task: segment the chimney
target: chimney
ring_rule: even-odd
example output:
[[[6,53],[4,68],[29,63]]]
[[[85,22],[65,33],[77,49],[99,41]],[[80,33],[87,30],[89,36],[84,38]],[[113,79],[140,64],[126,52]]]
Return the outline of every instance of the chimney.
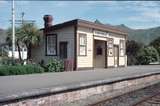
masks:
[[[52,15],[44,15],[43,19],[44,21],[44,28],[48,28],[53,25],[52,24],[53,19]]]

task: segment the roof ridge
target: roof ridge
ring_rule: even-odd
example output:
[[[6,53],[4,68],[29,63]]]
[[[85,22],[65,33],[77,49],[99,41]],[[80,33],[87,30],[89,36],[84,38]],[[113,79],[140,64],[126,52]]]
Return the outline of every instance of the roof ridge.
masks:
[[[76,23],[78,24],[81,23],[88,24],[89,26],[89,24],[94,26],[101,27],[101,28],[110,30],[112,32],[117,32],[118,33],[127,35],[128,34],[124,31],[116,27],[108,25],[101,23],[103,24],[94,23],[94,22],[82,19],[77,18],[75,19],[74,19],[67,21],[57,24],[51,26],[50,28],[57,27],[65,27],[62,25],[72,25]]]
[[[78,20],[84,22],[85,22],[93,24],[100,26],[106,27],[110,29],[115,30],[122,32],[124,32],[124,31],[120,29],[115,26],[103,24],[104,23],[101,24],[95,23],[91,21],[80,19]],[[125,33],[126,33],[126,32],[125,31]]]

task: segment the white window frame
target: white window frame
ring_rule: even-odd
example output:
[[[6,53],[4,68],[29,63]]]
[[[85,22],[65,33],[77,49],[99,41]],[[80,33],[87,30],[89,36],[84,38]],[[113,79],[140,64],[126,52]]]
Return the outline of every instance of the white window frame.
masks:
[[[79,46],[78,44],[79,48],[79,56],[87,56],[87,34],[81,33],[77,34],[79,35]],[[83,51],[83,52],[80,51],[84,50]],[[85,41],[82,41],[83,40]]]

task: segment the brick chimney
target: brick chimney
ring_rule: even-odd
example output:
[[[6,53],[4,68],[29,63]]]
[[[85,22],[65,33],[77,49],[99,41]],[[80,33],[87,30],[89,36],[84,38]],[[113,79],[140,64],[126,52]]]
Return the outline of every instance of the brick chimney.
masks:
[[[44,15],[43,19],[44,21],[44,27],[45,29],[51,27],[52,25],[53,17],[50,15]]]

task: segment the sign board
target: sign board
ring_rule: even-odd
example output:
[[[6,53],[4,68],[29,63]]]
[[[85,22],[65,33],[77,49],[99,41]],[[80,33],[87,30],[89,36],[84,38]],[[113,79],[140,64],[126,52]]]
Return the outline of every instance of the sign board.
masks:
[[[94,35],[104,37],[109,37],[109,33],[102,31],[98,30],[94,30]]]

